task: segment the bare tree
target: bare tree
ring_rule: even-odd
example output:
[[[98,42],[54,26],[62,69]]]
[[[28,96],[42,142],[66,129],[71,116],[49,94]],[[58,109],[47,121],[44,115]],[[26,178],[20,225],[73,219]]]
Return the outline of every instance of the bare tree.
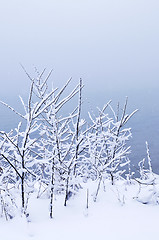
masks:
[[[53,99],[52,97],[54,93],[57,89],[51,91],[47,93],[47,82],[49,75],[41,85],[40,80],[44,72],[37,78],[32,78],[28,75],[31,82],[30,93],[29,91],[28,102],[25,106],[23,99],[20,97],[21,102],[22,102],[25,114],[20,113],[13,108],[7,104],[1,101],[1,103],[11,110],[15,113],[22,118],[23,122],[19,124],[15,132],[13,130],[9,133],[1,132],[1,138],[3,139],[4,143],[0,153],[1,159],[7,163],[16,174],[20,180],[21,184],[22,213],[25,213],[26,204],[25,193],[25,183],[28,178],[28,174],[29,175],[36,179],[36,175],[32,172],[33,166],[40,155],[36,151],[38,147],[38,142],[39,138],[35,137],[36,134],[41,124],[40,119],[47,110],[53,103],[57,99]],[[57,111],[64,103],[62,102],[59,103]]]
[[[112,186],[114,183],[114,178],[116,178],[123,174],[125,170],[123,172],[122,168],[130,162],[128,158],[128,154],[130,153],[130,147],[125,145],[131,136],[131,128],[123,128],[127,121],[135,114],[137,110],[129,115],[126,114],[127,98],[125,103],[121,119],[118,118],[120,117],[114,113],[109,101],[104,107],[101,111],[99,108],[99,116],[94,120],[90,114],[89,115],[91,120],[93,124],[92,132],[89,134],[87,139],[89,143],[89,151],[88,160],[92,166],[91,171],[93,170],[95,175],[95,179],[98,179],[98,184],[97,189],[94,200],[96,200],[102,181],[104,185],[104,179],[111,177]],[[105,111],[108,106],[112,109],[114,118],[110,118],[105,112]]]

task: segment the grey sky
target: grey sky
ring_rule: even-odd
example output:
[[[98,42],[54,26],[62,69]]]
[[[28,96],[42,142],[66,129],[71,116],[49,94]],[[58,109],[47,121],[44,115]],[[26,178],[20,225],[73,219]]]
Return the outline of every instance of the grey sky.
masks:
[[[149,141],[153,160],[158,159],[159,152],[158,148],[159,136],[158,128],[159,114],[159,95],[158,93],[159,85],[159,1],[157,0],[43,0],[0,0],[0,95],[2,100],[7,101],[10,105],[18,107],[16,103],[17,95],[24,95],[27,91],[29,84],[28,80],[21,68],[19,63],[22,63],[32,75],[36,66],[40,71],[45,67],[49,70],[53,68],[52,80],[55,82],[54,86],[62,86],[68,78],[73,77],[74,86],[82,76],[85,85],[84,104],[85,110],[89,111],[91,107],[100,106],[112,98],[115,107],[118,100],[123,103],[126,95],[129,95],[129,112],[135,108],[140,108],[139,112],[131,121],[130,125],[133,130],[133,137],[132,151],[134,155],[133,159],[140,161],[145,155],[145,140]],[[0,107],[0,118],[1,129],[10,129],[10,127],[15,127],[16,116],[6,108]],[[156,161],[156,168],[159,172],[158,162]],[[88,107],[88,100],[90,103]]]
[[[63,84],[71,75],[77,82],[79,77],[83,78],[88,92],[103,91],[113,89],[117,90],[122,88],[126,90],[143,88],[143,86],[150,88],[156,87],[159,77],[158,63],[159,61],[159,0],[150,0],[65,0],[0,0],[0,29],[1,33],[0,44],[0,82],[1,84],[0,93],[2,97],[13,91],[15,94],[25,92],[28,81],[25,75],[19,65],[19,61],[27,68],[29,72],[33,72],[33,66],[35,66],[40,70],[44,67],[55,69],[52,77],[55,81],[57,86]]]

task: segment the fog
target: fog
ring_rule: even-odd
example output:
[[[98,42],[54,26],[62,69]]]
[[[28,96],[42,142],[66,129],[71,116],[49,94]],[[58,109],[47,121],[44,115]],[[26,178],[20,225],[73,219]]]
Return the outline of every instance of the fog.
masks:
[[[0,0],[0,29],[1,33],[0,44],[0,95],[2,100],[10,101],[8,102],[14,106],[18,95],[26,95],[29,85],[29,81],[26,76],[20,65],[21,64],[25,67],[30,74],[34,75],[35,66],[40,71],[46,67],[48,71],[53,68],[53,73],[51,78],[55,86],[61,86],[72,76],[74,85],[82,77],[85,86],[84,95],[84,101],[93,106],[101,106],[111,98],[116,107],[117,101],[124,102],[125,96],[129,96],[129,110],[139,108],[139,112],[132,121],[132,127],[134,135],[134,145],[137,149],[135,153],[139,159],[145,154],[144,140],[150,141],[152,156],[156,160],[158,157],[158,145],[159,139],[157,125],[159,121],[158,92],[159,85],[158,81],[159,77],[159,70],[158,66],[159,58],[159,30],[158,26],[159,18],[159,0],[82,0],[78,1],[72,0],[29,0],[25,1],[17,0]],[[10,114],[1,106],[1,127],[8,129],[14,121]]]
[[[159,18],[159,1],[139,0],[83,0],[78,1],[70,0],[48,0],[44,1],[34,0],[23,1],[19,0],[1,0],[0,13],[1,35],[1,50],[0,59],[1,69],[0,73],[1,85],[1,93],[6,94],[11,91],[18,92],[23,91],[25,81],[27,82],[19,64],[22,63],[31,72],[34,66],[40,69],[45,67],[54,69],[54,80],[57,82],[64,82],[71,76],[76,79],[82,76],[89,92],[111,89],[137,89],[145,87],[149,88],[158,83],[158,73],[159,50],[158,46],[159,38],[159,30],[158,26]]]

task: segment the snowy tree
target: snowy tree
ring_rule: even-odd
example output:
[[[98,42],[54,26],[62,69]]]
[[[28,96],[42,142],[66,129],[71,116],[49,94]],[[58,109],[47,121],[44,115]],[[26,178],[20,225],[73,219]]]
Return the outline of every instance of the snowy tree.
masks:
[[[42,123],[40,129],[40,135],[44,136],[40,139],[39,155],[42,156],[39,162],[39,171],[41,166],[45,167],[41,169],[41,177],[44,171],[43,178],[43,182],[46,182],[49,188],[50,200],[50,217],[53,218],[53,197],[56,192],[61,192],[65,191],[66,195],[65,200],[65,206],[68,198],[69,193],[68,188],[68,184],[70,177],[70,167],[73,171],[75,176],[76,169],[76,165],[72,163],[76,162],[79,154],[79,141],[78,143],[79,134],[81,106],[81,91],[83,87],[81,79],[80,82],[68,95],[62,98],[62,96],[65,91],[71,80],[71,79],[68,80],[61,90],[52,90],[53,94],[51,95],[49,99],[46,99],[47,89],[47,83],[48,77],[44,81],[41,76],[38,81],[37,80],[35,85],[36,89],[36,96],[43,101],[44,105],[43,109],[41,111],[41,118],[39,119]],[[60,116],[60,110],[64,107],[66,103],[70,101],[79,91],[79,102],[78,107],[75,108],[72,113],[64,117]],[[74,149],[73,157],[71,156],[73,147]],[[76,119],[76,123],[74,123],[74,119]],[[72,132],[72,127],[74,129]],[[42,90],[45,89],[46,91]]]
[[[29,91],[28,102],[26,106],[21,96],[20,99],[23,105],[24,110],[24,114],[19,113],[13,108],[7,104],[1,101],[1,103],[10,109],[15,113],[23,119],[22,123],[19,123],[18,128],[13,131],[6,133],[1,131],[1,135],[2,143],[0,155],[1,158],[4,163],[6,162],[8,167],[10,168],[9,174],[12,175],[12,181],[15,182],[19,181],[21,189],[22,213],[26,213],[26,205],[27,203],[25,195],[29,194],[30,190],[26,191],[30,186],[33,179],[36,179],[37,176],[33,172],[37,163],[37,160],[41,158],[40,154],[38,152],[38,145],[39,137],[37,137],[37,132],[41,124],[41,120],[40,119],[42,116],[52,104],[56,100],[51,97],[57,89],[47,92],[47,86],[46,82],[50,75],[50,72],[49,74],[40,86],[40,80],[45,71],[36,78],[32,78],[27,74],[31,82],[30,93]],[[59,109],[60,108],[63,103],[59,104]],[[39,93],[39,89],[41,90]]]
[[[110,102],[104,106],[102,110],[99,109],[99,116],[94,119],[89,113],[89,115],[91,120],[93,124],[92,130],[89,134],[87,138],[88,144],[89,145],[88,152],[88,162],[90,162],[90,168],[92,173],[94,173],[94,179],[98,179],[99,183],[98,184],[97,191],[95,196],[95,200],[96,200],[100,187],[102,181],[104,185],[104,179],[111,177],[112,186],[114,183],[114,179],[120,176],[125,172],[122,168],[129,163],[128,155],[130,152],[130,147],[125,145],[131,136],[131,128],[123,128],[129,119],[135,114],[137,110],[128,115],[126,113],[127,99],[120,119],[119,118],[119,113],[115,114],[115,113],[110,105]],[[104,112],[108,106],[112,109],[114,117],[115,118],[111,118]]]
[[[0,131],[0,213],[7,219],[14,217],[19,209],[19,195],[21,200],[20,208],[22,213],[28,216],[28,204],[31,194],[36,191],[38,199],[43,193],[47,193],[50,203],[49,216],[53,218],[54,197],[62,193],[64,197],[64,206],[66,206],[70,197],[76,193],[82,187],[83,183],[90,179],[97,182],[97,188],[93,199],[96,201],[101,185],[105,186],[106,179],[110,181],[112,185],[125,174],[126,168],[130,163],[129,156],[130,148],[127,144],[131,136],[131,128],[126,128],[125,125],[136,112],[136,110],[129,114],[126,113],[127,107],[127,98],[121,113],[118,103],[117,113],[112,109],[110,100],[102,109],[98,109],[98,115],[96,116],[89,113],[90,122],[81,118],[83,79],[68,93],[67,89],[70,85],[71,79],[68,80],[61,89],[49,87],[49,79],[52,72],[51,70],[47,76],[44,69],[40,74],[36,69],[36,75],[33,79],[24,69],[31,83],[27,104],[20,98],[25,113],[21,113],[2,101],[0,102],[20,117],[21,121],[15,129],[8,132]],[[139,182],[144,181],[145,172],[148,176],[153,175],[148,144],[146,143],[149,168],[147,173],[143,167],[144,161],[140,165],[141,179],[135,179]],[[68,106],[67,103],[72,103],[71,100],[76,100],[78,95],[77,105],[71,109],[71,113],[64,114],[64,108]],[[111,115],[105,112],[109,107],[111,110]],[[88,188],[87,190],[87,207],[88,205]]]

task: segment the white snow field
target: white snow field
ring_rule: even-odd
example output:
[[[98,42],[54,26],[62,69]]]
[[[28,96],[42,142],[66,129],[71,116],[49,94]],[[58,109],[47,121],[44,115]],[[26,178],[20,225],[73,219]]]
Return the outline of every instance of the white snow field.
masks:
[[[158,225],[159,205],[155,204],[154,191],[154,186],[149,186],[143,185],[139,192],[139,184],[135,181],[130,185],[122,181],[117,181],[113,187],[110,183],[106,183],[106,188],[104,192],[102,185],[96,202],[93,201],[93,195],[95,192],[98,185],[92,182],[85,184],[78,194],[69,199],[68,204],[65,208],[63,205],[64,201],[64,196],[62,195],[54,199],[54,215],[53,219],[49,219],[49,200],[43,195],[42,199],[37,199],[35,196],[30,199],[29,210],[30,215],[27,221],[25,217],[20,216],[8,221],[3,218],[0,219],[0,240],[43,240],[47,239],[64,240],[80,240],[89,239],[93,240],[97,239],[124,240],[142,240],[159,239],[159,229]],[[89,189],[89,196],[88,200],[89,204],[89,209],[86,208],[87,200],[87,189]]]

